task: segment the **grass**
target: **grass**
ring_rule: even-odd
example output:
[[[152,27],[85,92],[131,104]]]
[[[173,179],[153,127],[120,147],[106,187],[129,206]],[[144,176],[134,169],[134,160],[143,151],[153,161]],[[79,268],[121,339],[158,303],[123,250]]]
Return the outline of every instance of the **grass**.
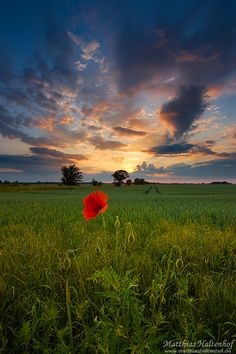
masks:
[[[235,264],[236,244],[236,185],[211,185],[159,185],[157,194],[153,187],[147,195],[148,186],[112,187],[107,186],[100,188],[109,195],[109,207],[104,215],[105,225],[100,215],[87,223],[82,216],[82,199],[95,188],[86,186],[71,188],[32,186],[1,187],[0,198],[0,353],[162,353],[164,340],[177,340],[193,342],[200,340],[229,341],[235,339],[236,316]]]

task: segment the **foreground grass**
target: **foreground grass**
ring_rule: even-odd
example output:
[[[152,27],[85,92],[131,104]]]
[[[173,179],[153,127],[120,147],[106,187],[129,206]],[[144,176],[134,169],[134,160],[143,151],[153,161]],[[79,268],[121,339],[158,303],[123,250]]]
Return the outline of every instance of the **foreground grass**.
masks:
[[[0,212],[0,308],[1,314],[0,337],[0,353],[162,353],[163,340],[184,340],[192,342],[200,339],[233,340],[235,333],[236,306],[235,273],[236,234],[235,215],[236,194],[235,186],[158,186],[160,193],[145,194],[147,186],[126,188],[106,187],[102,189],[110,195],[109,208],[104,216],[105,222],[99,217],[87,223],[83,218],[81,200],[93,189],[86,187],[78,189],[26,190],[17,193],[10,191],[1,191]]]

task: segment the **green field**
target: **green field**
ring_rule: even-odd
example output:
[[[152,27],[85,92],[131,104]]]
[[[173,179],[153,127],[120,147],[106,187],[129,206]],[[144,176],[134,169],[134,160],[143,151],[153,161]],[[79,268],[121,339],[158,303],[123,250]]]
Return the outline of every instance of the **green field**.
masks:
[[[124,186],[120,187],[106,186],[98,188],[109,195],[109,206],[105,214],[86,222],[82,214],[82,199],[97,188],[86,186],[71,188],[38,185],[32,186],[1,186],[0,197],[0,353],[164,353],[163,343],[167,340],[194,342],[201,340],[232,341],[236,336],[236,274],[235,270],[236,244],[236,185],[155,185],[147,195],[148,186]]]

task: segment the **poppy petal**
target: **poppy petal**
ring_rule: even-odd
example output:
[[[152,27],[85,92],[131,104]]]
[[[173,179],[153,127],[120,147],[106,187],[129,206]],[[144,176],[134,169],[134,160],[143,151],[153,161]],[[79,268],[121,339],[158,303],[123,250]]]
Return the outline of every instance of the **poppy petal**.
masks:
[[[99,213],[104,213],[106,210],[108,206],[108,204],[106,204],[103,208],[99,210]]]
[[[97,192],[93,192],[91,195],[94,200],[95,201],[101,205],[105,205],[107,203],[108,197],[106,194],[100,191],[95,191]]]
[[[86,197],[83,201],[84,205],[84,209],[83,214],[84,216],[87,221],[91,218],[95,218],[96,217],[98,213],[103,213],[107,209],[108,203],[107,205],[108,195],[100,191],[95,191]]]
[[[89,209],[84,209],[83,214],[85,218],[87,221],[91,218],[95,218],[99,212],[98,211],[94,211]]]

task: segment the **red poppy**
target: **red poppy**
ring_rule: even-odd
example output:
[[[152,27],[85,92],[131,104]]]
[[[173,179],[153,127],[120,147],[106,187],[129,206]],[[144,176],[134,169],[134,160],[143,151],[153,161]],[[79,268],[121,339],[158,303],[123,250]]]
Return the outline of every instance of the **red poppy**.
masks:
[[[85,206],[83,212],[83,214],[87,222],[90,218],[94,218],[96,217],[98,213],[104,213],[108,206],[107,202],[108,198],[108,195],[100,191],[95,191],[86,197],[83,201],[83,202]]]

